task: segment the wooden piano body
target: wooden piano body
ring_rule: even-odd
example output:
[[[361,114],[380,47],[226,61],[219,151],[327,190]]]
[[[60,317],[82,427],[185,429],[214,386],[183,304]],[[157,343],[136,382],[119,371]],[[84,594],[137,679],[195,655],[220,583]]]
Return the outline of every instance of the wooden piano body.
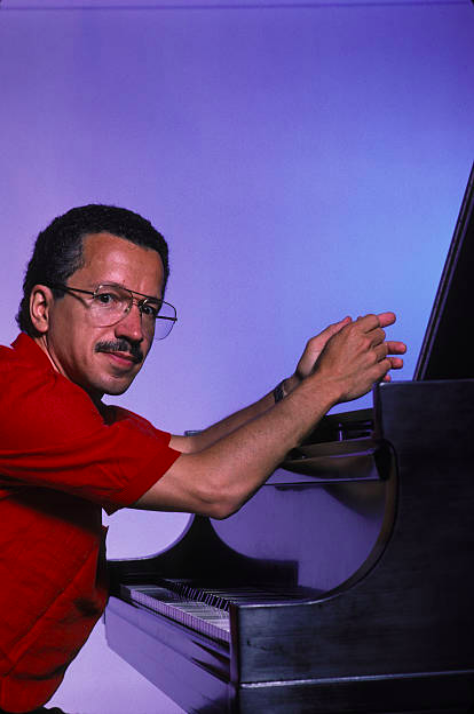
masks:
[[[374,428],[368,433],[361,430],[340,443],[325,440],[349,428],[351,415],[328,416],[313,436],[314,443],[302,446],[239,513],[224,522],[195,518],[180,540],[168,550],[151,558],[111,562],[113,589],[105,620],[109,645],[188,712],[309,712],[313,713],[466,712],[474,702],[474,579],[472,561],[474,547],[474,380],[455,380],[385,384],[374,388]],[[199,586],[239,588],[257,584],[283,593],[278,600],[229,603],[230,633],[228,641],[208,635],[123,596],[123,584],[159,583],[161,578],[196,580]]]

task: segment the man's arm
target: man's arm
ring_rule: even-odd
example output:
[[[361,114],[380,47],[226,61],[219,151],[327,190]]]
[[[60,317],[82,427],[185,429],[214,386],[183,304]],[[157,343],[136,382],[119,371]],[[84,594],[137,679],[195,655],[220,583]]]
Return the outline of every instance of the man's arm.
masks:
[[[389,370],[401,367],[401,358],[388,355],[404,353],[405,349],[403,343],[386,341],[383,327],[394,323],[395,317],[391,312],[378,315],[369,315],[354,322],[346,321],[328,337],[309,343],[299,364],[300,374],[293,382],[291,391],[283,401],[272,405],[268,395],[256,406],[257,414],[209,445],[196,452],[182,454],[166,473],[136,502],[135,507],[153,510],[179,510],[199,513],[217,518],[224,518],[237,510],[258,489],[291,449],[298,445],[330,408],[336,403],[354,399],[369,391],[373,383],[388,378]],[[315,367],[308,354],[324,343]],[[253,413],[251,408],[242,412],[244,416]]]
[[[194,435],[190,436],[173,435],[170,444],[175,449],[184,453],[193,453],[204,449],[249,421],[259,416],[275,405],[274,391],[272,391],[256,402],[236,412]],[[319,356],[323,350],[328,340],[352,320],[347,317],[342,320],[331,325],[318,335],[314,337],[309,341],[293,375],[282,381],[283,395],[286,397],[312,372]]]

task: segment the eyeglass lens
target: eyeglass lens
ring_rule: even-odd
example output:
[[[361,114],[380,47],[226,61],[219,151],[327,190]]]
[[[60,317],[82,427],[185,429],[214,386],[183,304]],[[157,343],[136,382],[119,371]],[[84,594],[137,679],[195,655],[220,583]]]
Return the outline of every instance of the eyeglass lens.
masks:
[[[141,299],[135,298],[132,292],[125,288],[119,286],[101,285],[95,290],[91,307],[93,318],[98,326],[110,326],[121,320],[132,308],[134,302],[138,305],[141,315],[143,329],[150,334],[154,332],[154,339],[162,339],[170,333],[176,320],[176,309],[167,302],[145,298]]]

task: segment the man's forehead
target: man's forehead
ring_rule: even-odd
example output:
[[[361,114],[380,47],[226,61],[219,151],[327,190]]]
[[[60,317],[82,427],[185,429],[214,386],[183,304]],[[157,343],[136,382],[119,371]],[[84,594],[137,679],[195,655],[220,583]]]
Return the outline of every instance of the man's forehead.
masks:
[[[99,233],[88,233],[83,238],[83,259],[79,268],[71,277],[69,282],[79,276],[96,282],[122,285],[147,296],[161,295],[164,279],[164,268],[160,254],[152,248],[136,244],[126,238],[103,231]]]
[[[123,235],[118,235],[105,230],[104,231],[85,233],[82,238],[83,249],[89,248],[89,250],[104,249],[114,250],[118,248],[135,250],[136,249],[148,252],[159,256],[158,252],[147,246],[142,245]]]
[[[153,262],[158,262],[163,265],[161,257],[158,251],[146,246],[137,243],[125,237],[113,234],[106,231],[96,233],[89,233],[84,235],[82,239],[83,256],[87,260],[96,260],[104,254],[119,253],[129,258],[132,263],[137,262],[137,259]]]

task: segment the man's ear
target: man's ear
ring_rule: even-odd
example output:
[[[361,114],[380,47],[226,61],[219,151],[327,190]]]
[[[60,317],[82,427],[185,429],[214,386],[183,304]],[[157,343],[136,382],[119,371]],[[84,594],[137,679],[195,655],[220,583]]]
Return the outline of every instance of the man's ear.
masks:
[[[32,324],[39,334],[45,334],[48,332],[50,319],[50,311],[54,301],[52,291],[49,287],[42,285],[35,285],[31,291],[30,300],[30,316]]]

